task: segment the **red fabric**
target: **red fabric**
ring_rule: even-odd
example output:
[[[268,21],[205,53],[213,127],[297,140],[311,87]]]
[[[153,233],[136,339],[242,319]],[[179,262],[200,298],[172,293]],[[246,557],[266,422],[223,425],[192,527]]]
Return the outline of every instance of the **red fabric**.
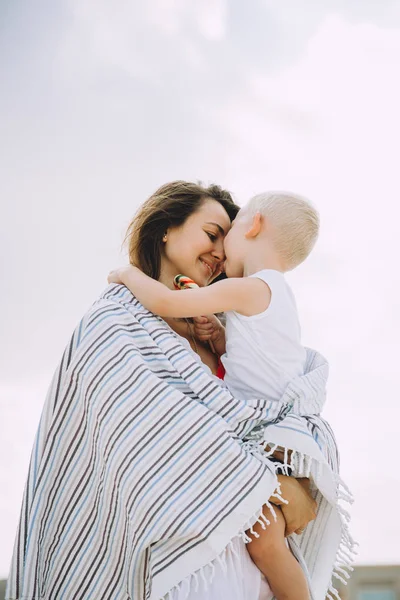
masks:
[[[217,377],[223,380],[225,375],[225,369],[219,357],[218,359],[218,365],[217,369],[216,374]]]

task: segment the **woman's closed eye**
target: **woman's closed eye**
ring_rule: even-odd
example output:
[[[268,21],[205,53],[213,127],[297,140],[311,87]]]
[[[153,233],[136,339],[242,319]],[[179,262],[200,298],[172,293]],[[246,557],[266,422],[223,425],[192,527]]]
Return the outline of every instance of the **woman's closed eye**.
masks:
[[[216,234],[210,232],[206,232],[209,238],[213,243],[217,241],[217,235],[214,235]]]

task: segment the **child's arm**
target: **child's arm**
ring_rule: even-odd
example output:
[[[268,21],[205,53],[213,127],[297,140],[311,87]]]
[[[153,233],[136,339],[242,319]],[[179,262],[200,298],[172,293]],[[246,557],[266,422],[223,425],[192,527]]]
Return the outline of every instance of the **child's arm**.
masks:
[[[110,273],[108,279],[109,283],[122,283],[127,286],[147,309],[156,314],[166,317],[193,317],[233,310],[248,316],[262,312],[268,307],[270,300],[270,289],[262,280],[255,278],[232,278],[223,280],[207,287],[179,290],[179,295],[176,290],[171,290],[161,283],[147,276],[135,266],[129,266]]]

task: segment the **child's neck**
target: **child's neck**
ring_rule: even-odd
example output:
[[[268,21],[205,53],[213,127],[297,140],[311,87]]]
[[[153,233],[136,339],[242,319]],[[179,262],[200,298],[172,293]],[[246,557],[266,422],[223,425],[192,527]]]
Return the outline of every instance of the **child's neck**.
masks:
[[[266,256],[260,256],[259,253],[247,256],[244,263],[243,276],[247,277],[265,269],[269,269],[278,271],[284,273],[285,269],[281,259],[273,251]]]

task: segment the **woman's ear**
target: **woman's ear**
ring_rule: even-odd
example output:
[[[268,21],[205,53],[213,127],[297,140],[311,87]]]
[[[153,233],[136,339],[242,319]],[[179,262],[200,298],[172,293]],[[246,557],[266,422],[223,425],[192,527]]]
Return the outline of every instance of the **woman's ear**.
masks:
[[[262,218],[260,213],[256,213],[253,218],[252,223],[245,235],[245,238],[248,239],[255,238],[260,233],[261,229]]]

